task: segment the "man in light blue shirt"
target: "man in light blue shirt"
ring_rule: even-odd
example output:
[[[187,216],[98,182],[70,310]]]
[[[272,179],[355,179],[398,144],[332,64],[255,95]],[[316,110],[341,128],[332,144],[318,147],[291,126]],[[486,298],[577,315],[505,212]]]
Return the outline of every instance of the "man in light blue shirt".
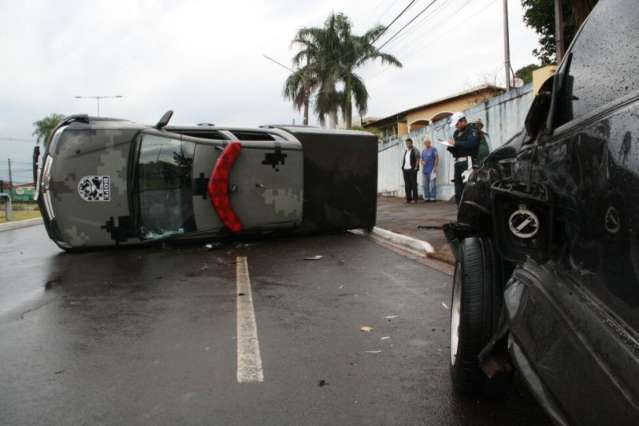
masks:
[[[423,197],[426,202],[436,201],[436,177],[439,160],[437,150],[433,147],[430,139],[427,136],[424,140],[424,148],[421,154],[421,160],[423,175]]]

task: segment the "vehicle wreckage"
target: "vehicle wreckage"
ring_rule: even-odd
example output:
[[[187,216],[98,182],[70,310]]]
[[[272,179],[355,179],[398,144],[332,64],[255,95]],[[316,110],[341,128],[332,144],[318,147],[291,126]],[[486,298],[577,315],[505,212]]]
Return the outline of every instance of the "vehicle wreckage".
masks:
[[[37,198],[49,237],[62,249],[71,250],[141,244],[170,240],[219,240],[259,236],[332,232],[355,228],[372,229],[376,220],[377,137],[367,132],[321,129],[303,126],[272,125],[255,128],[220,127],[208,124],[189,126],[168,126],[173,111],[168,111],[155,126],[142,125],[126,120],[75,115],[65,118],[52,133],[41,156],[38,146],[34,152],[34,177],[37,183]]]

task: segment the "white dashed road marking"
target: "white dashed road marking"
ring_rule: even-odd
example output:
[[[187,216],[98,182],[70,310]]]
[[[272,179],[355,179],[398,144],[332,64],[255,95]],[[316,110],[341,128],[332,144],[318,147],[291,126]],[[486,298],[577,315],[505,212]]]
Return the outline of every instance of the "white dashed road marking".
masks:
[[[260,350],[254,311],[247,259],[246,257],[236,257],[237,305],[237,379],[238,383],[258,383],[264,381]]]

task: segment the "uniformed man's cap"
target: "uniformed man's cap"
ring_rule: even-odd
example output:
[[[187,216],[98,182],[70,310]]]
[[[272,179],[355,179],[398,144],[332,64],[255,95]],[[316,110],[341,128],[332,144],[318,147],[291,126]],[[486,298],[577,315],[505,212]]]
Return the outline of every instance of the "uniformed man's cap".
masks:
[[[453,128],[455,128],[459,120],[464,119],[467,117],[461,112],[454,112],[450,117],[450,126]]]

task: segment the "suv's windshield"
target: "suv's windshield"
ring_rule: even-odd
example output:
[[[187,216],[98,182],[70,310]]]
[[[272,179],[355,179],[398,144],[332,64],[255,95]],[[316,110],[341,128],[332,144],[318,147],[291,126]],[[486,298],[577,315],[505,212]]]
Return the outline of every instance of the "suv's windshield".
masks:
[[[188,232],[195,230],[195,226],[192,202],[192,187],[191,182],[192,166],[195,144],[174,139],[152,135],[144,135],[141,142],[137,175],[137,186],[139,198],[140,230],[143,238],[159,238],[166,235]]]

